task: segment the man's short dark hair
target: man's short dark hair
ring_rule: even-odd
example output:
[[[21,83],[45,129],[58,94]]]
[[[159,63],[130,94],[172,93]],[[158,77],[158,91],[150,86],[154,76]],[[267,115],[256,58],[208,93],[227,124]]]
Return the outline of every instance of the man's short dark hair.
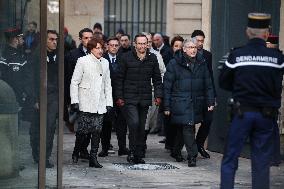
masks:
[[[37,27],[37,23],[35,21],[32,21],[28,23],[31,24],[35,26],[36,29]]]
[[[192,38],[198,36],[203,36],[205,38],[204,32],[201,30],[194,30],[191,36]]]
[[[102,32],[102,25],[99,23],[95,23],[93,27],[93,30],[96,29],[96,28],[101,30]]]
[[[89,28],[85,28],[81,30],[80,30],[79,34],[79,38],[82,38],[83,37],[83,33],[86,32],[92,33],[93,35],[93,31]]]
[[[53,34],[57,35],[58,38],[58,34],[56,30],[47,30],[47,34]]]
[[[127,36],[130,41],[130,35],[128,34],[122,34],[121,37],[126,36]]]
[[[87,45],[87,50],[90,51],[94,48],[96,48],[98,43],[101,44],[102,48],[104,47],[104,41],[102,39],[96,38],[94,38],[90,40]]]
[[[116,37],[109,37],[106,42],[109,43],[109,41],[115,40],[119,42],[119,39]]]
[[[134,39],[134,42],[136,42],[136,39],[139,37],[145,37],[147,40],[148,42],[148,39],[146,35],[140,33],[136,35]]]

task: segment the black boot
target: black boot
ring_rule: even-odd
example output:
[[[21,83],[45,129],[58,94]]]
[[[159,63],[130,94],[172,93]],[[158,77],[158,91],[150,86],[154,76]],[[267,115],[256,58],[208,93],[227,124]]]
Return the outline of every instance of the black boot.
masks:
[[[98,163],[97,158],[97,154],[99,146],[100,138],[100,133],[96,131],[97,132],[92,133],[91,142],[91,147],[89,163],[89,167],[101,168],[103,167],[102,165]]]
[[[188,157],[188,167],[196,167],[196,157]]]
[[[84,136],[79,134],[76,134],[75,145],[72,155],[73,163],[77,163],[78,162],[80,149],[84,139]]]

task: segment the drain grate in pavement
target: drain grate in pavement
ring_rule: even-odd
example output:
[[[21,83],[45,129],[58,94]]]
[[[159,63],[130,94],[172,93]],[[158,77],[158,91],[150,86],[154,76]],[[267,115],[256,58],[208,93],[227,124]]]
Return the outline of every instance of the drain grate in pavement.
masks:
[[[166,163],[152,163],[140,164],[136,164],[122,163],[112,163],[116,166],[121,169],[136,170],[160,170],[175,169],[179,169],[179,168],[170,164]]]

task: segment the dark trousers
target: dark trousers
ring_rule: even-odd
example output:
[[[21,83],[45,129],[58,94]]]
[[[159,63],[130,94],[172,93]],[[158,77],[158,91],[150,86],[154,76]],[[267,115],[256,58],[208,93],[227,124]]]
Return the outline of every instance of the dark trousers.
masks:
[[[102,131],[101,136],[102,150],[107,151],[109,150],[110,144],[112,127],[114,127],[115,128],[118,142],[119,149],[121,149],[121,150],[126,148],[126,142],[127,126],[126,121],[122,113],[120,108],[115,106],[113,109],[113,111],[108,114],[112,114],[114,115],[105,116],[104,118]]]
[[[202,122],[201,121],[201,126],[199,128],[197,133],[196,140],[197,145],[202,146],[203,148],[206,138],[207,138],[209,134],[210,128],[213,118],[213,111],[207,111],[207,106],[203,113],[203,118],[204,118]]]
[[[272,163],[277,165],[278,164],[281,162],[280,144],[280,137],[279,130],[277,122],[275,122],[273,132],[273,144],[274,142],[273,147],[274,147],[273,152],[272,159]]]
[[[164,125],[166,137],[165,148],[168,149],[172,150],[174,148],[176,136],[177,134],[177,128],[179,128],[175,125],[171,124],[170,120],[170,116],[168,116],[164,115]]]
[[[235,173],[238,167],[238,158],[241,152],[243,146],[247,138],[250,137],[251,152],[252,176],[252,189],[269,189],[269,172],[272,150],[273,152],[273,143],[272,139],[273,135],[273,128],[276,123],[276,119],[268,118],[264,117],[261,113],[257,112],[244,112],[242,117],[237,116],[239,115],[234,116],[228,135],[227,143],[222,161],[221,168],[221,189],[229,189],[234,188]]]
[[[141,157],[143,154],[144,139],[145,133],[145,124],[147,116],[148,108],[150,107],[146,106],[142,106],[139,104],[135,105],[131,104],[128,104],[123,107],[123,113],[127,123],[129,130],[129,145],[130,151],[135,155],[133,156]]]
[[[188,158],[192,157],[196,157],[198,152],[197,153],[197,148],[195,140],[195,126],[189,125],[176,125],[176,132],[177,130],[173,151],[172,153],[176,155],[180,155],[184,144],[185,144],[186,149],[188,156]]]
[[[56,93],[48,93],[47,100],[47,115],[46,136],[46,159],[48,160],[50,157],[52,152],[53,146],[54,135],[56,130],[56,121],[58,117],[58,94]],[[33,121],[31,122],[30,133],[30,141],[32,149],[32,154],[35,161],[39,161],[39,144],[40,126],[40,122],[39,111],[35,109],[35,115]]]

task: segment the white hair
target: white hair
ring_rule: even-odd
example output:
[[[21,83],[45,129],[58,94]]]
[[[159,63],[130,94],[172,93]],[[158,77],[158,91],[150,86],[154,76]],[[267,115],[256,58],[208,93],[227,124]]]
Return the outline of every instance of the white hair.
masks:
[[[266,38],[264,36],[269,33],[269,29],[267,28],[262,29],[256,28],[247,27],[247,28],[246,32],[249,38],[249,39],[256,38],[260,38],[266,40]]]
[[[183,46],[185,46],[190,43],[192,43],[196,45],[197,45],[197,41],[196,37],[192,37],[194,38],[185,39],[183,43]]]

